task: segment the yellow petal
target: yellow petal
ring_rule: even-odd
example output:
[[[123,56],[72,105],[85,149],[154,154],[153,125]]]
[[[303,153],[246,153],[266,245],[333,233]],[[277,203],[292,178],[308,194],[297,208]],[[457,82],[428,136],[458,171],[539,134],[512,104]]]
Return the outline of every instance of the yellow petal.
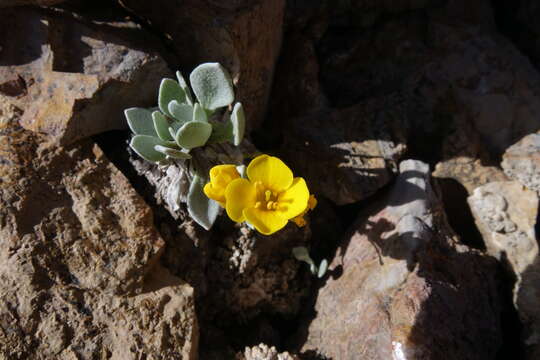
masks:
[[[240,175],[237,170],[235,165],[226,164],[224,165],[218,165],[213,167],[210,171],[210,180],[212,184],[216,187],[221,187],[226,188],[227,185],[233,180],[240,177]]]
[[[229,183],[226,189],[225,194],[226,204],[225,208],[228,215],[233,221],[240,222],[245,220],[243,212],[245,208],[254,206],[256,201],[256,194],[255,187],[247,180],[242,178],[238,178]]]
[[[290,188],[283,192],[278,197],[278,206],[277,210],[280,214],[280,215],[286,219],[291,219],[303,213],[308,207],[308,202],[310,194],[304,179],[300,177],[295,177]]]
[[[293,179],[292,171],[279,158],[266,155],[260,155],[251,161],[247,168],[247,175],[252,182],[260,181],[265,187],[270,189],[275,192],[281,192],[287,189],[291,186]]]
[[[250,223],[261,233],[265,235],[270,235],[283,228],[287,224],[288,220],[282,217],[279,212],[272,210],[257,209],[253,207],[244,209],[244,215],[246,220]]]
[[[212,184],[208,183],[204,186],[203,191],[207,197],[216,201],[220,203],[220,204],[224,204],[225,200],[224,191],[219,189],[214,188]]]

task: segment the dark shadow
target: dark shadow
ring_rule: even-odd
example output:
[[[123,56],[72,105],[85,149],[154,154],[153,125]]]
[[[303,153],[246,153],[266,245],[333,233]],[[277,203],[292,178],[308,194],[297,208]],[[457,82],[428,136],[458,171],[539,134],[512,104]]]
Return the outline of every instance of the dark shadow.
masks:
[[[42,48],[47,42],[47,26],[42,20],[40,14],[40,10],[32,7],[19,7],[17,8],[2,8],[0,11],[0,66],[15,66],[28,64],[40,58],[42,54]],[[0,79],[0,83],[5,82]]]
[[[468,246],[485,251],[485,245],[481,235],[477,228],[469,205],[466,199],[469,195],[464,187],[456,180],[448,178],[441,178],[439,179],[434,179],[439,186],[442,205],[444,206],[445,212],[450,226],[457,234],[460,238],[461,242]]]

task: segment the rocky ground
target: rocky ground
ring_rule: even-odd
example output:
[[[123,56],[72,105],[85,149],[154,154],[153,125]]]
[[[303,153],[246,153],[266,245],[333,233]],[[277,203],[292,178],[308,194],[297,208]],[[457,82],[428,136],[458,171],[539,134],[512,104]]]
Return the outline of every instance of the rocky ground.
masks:
[[[0,359],[200,359],[275,360],[304,359],[429,360],[540,359],[540,262],[538,253],[540,169],[540,8],[538,1],[468,0],[286,0],[153,0],[0,0]],[[298,174],[304,177],[320,202],[303,229],[291,224],[273,236],[262,236],[222,215],[209,233],[192,221],[184,209],[172,210],[162,195],[164,181],[175,173],[157,172],[126,149],[129,136],[123,108],[155,106],[159,80],[207,61],[220,61],[231,73],[247,115],[249,141],[261,151],[279,156]],[[321,280],[312,276],[307,266],[290,255],[293,247],[308,246],[315,261],[329,259],[329,270]]]

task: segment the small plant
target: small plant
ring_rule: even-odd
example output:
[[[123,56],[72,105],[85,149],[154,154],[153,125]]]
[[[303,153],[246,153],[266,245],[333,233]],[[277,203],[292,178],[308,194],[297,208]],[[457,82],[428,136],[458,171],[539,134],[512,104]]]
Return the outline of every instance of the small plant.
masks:
[[[242,104],[237,102],[233,107],[234,93],[232,81],[226,70],[219,63],[204,63],[194,69],[189,77],[194,96],[180,72],[176,72],[177,80],[163,78],[159,89],[157,109],[134,108],[126,109],[125,114],[129,126],[134,135],[130,142],[130,147],[145,160],[161,165],[166,165],[176,162],[189,173],[190,183],[187,199],[188,212],[194,220],[206,229],[211,227],[219,212],[219,206],[204,195],[202,189],[206,181],[207,170],[200,166],[201,161],[197,161],[191,151],[209,144],[230,142],[235,146],[240,145],[245,133],[245,117]],[[228,106],[230,111],[224,112],[219,110]]]
[[[246,222],[264,235],[271,235],[286,226],[289,220],[300,226],[305,226],[304,214],[316,206],[316,199],[311,195],[304,179],[300,177],[293,177],[293,173],[285,163],[278,158],[263,154],[252,160],[246,170],[246,178],[242,177],[234,165],[221,165],[213,167],[210,171],[210,182],[205,185],[204,190],[205,194],[225,208],[228,216],[235,222]]]
[[[326,272],[328,267],[328,263],[326,259],[323,259],[318,267],[316,266],[314,261],[312,260],[306,247],[296,247],[292,249],[293,256],[298,260],[306,263],[310,266],[310,270],[312,274],[317,276],[318,278],[322,278]]]

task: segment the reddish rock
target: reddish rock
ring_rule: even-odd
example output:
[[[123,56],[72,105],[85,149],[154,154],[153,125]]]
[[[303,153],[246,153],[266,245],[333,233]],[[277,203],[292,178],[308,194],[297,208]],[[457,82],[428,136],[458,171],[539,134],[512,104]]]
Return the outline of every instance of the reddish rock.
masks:
[[[396,183],[388,195],[363,212],[342,242],[329,268],[328,277],[316,296],[315,318],[307,321],[301,335],[305,339],[301,350],[336,359],[493,359],[501,342],[499,300],[494,279],[495,261],[460,244],[447,224],[439,202],[430,184],[428,166],[418,161],[407,160],[400,164],[400,174]]]

